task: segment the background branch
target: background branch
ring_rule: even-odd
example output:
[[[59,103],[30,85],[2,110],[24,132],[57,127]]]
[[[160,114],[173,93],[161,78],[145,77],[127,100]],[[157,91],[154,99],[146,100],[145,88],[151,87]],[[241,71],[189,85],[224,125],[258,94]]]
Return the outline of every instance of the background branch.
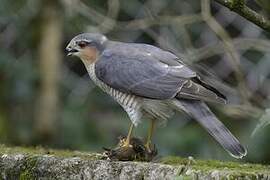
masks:
[[[211,13],[210,6],[210,0],[202,0],[201,3],[202,12],[202,16],[205,21],[207,24],[216,35],[221,39],[224,49],[225,49],[228,56],[228,60],[232,67],[234,71],[235,77],[237,79],[238,83],[238,89],[242,98],[243,103],[248,103],[249,92],[247,87],[245,83],[244,77],[240,64],[240,59],[239,55],[236,51],[231,38],[229,34],[216,20],[212,15]]]
[[[225,6],[236,13],[253,23],[257,25],[263,29],[269,32],[270,32],[270,20],[268,19],[264,16],[260,14],[259,14],[245,5],[244,1],[236,0],[230,0],[232,1],[224,0],[215,0],[215,1],[224,6]]]

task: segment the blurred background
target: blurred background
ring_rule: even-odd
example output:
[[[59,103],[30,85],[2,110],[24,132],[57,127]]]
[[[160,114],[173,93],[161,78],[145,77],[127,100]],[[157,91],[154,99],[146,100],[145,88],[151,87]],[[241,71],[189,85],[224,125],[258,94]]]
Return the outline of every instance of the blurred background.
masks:
[[[124,111],[107,95],[99,89],[91,82],[83,65],[79,59],[66,57],[64,49],[71,38],[82,32],[102,32],[110,39],[127,42],[140,42],[152,44],[173,52],[199,72],[204,80],[209,82],[216,87],[228,97],[229,101],[228,105],[209,104],[215,113],[248,149],[248,156],[242,161],[270,164],[270,156],[270,119],[270,48],[269,33],[213,1],[205,0],[93,0],[0,0],[0,142],[9,145],[32,146],[41,145],[45,147],[64,149],[71,149],[102,152],[102,147],[113,147],[118,141],[118,137],[127,133],[130,121]],[[207,159],[233,160],[197,123],[184,114],[178,114],[168,123],[166,128],[159,128],[154,138],[154,142],[158,148],[160,156],[176,155]],[[137,127],[135,135],[143,138],[147,135],[148,121]],[[246,5],[260,13],[264,13],[259,4],[251,0]]]

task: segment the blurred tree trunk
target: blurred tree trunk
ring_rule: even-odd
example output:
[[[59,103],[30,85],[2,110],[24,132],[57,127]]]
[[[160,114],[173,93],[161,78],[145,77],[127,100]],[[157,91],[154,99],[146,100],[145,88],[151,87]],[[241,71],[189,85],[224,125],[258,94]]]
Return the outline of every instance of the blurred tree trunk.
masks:
[[[39,49],[39,57],[40,79],[40,84],[39,97],[36,108],[34,130],[37,139],[39,143],[50,143],[53,141],[56,131],[59,107],[58,106],[58,81],[60,76],[61,64],[61,53],[62,29],[61,9],[57,0],[43,0],[42,8],[41,13],[41,33]]]

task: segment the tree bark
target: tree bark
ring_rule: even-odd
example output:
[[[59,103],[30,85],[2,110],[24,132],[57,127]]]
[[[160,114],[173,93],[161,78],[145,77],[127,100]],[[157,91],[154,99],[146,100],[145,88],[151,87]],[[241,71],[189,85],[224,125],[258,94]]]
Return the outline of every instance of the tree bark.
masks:
[[[58,114],[58,81],[60,76],[61,64],[61,53],[62,29],[62,23],[59,5],[58,6],[58,1],[44,1],[43,5],[41,23],[41,37],[39,51],[40,85],[40,91],[36,109],[34,129],[38,141],[42,142],[47,144],[51,142],[55,133],[56,129]]]

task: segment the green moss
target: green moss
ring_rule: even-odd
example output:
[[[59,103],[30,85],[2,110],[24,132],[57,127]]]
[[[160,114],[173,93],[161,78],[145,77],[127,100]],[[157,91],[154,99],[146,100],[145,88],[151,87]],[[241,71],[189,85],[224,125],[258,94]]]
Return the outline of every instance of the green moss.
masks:
[[[33,179],[35,178],[34,174],[34,170],[36,166],[37,160],[37,156],[29,156],[31,157],[27,157],[24,161],[25,161],[24,163],[24,167],[23,165],[22,171],[19,176],[19,179],[22,180],[26,180]]]
[[[245,4],[245,0],[232,0],[232,9],[234,9],[238,10],[244,8]]]
[[[102,155],[96,153],[84,152],[74,151],[66,150],[62,150],[50,149],[39,147],[8,147],[4,145],[0,145],[0,155],[7,154],[24,154],[33,156],[34,155],[53,155],[59,157],[65,158],[66,157],[79,157],[83,159],[93,160],[97,160],[102,159]]]
[[[270,166],[267,166],[256,164],[245,163],[245,164],[234,162],[227,162],[212,160],[192,160],[192,161],[186,158],[174,157],[166,157],[161,160],[161,163],[173,165],[188,165],[192,167],[192,169],[197,170],[209,171],[212,170],[219,170],[234,171],[238,173],[243,175],[247,174],[247,171],[249,174],[256,173],[264,173],[268,174],[270,171]]]
[[[34,176],[30,173],[32,172],[26,171],[24,171],[24,172],[20,174],[19,179],[22,180],[29,180],[34,179]]]
[[[175,179],[172,180],[190,180],[195,179],[190,176],[182,175],[180,175],[173,178]]]
[[[96,153],[81,152],[77,151],[64,150],[60,150],[50,149],[39,147],[9,147],[4,145],[0,145],[0,156],[5,155],[20,154],[25,155],[23,159],[19,161],[21,161],[21,167],[19,167],[19,171],[14,169],[14,173],[12,168],[9,169],[5,172],[8,174],[8,177],[13,177],[14,179],[27,180],[31,179],[35,179],[36,175],[37,172],[35,168],[37,167],[38,159],[40,156],[45,155],[52,155],[59,158],[65,158],[80,157],[81,159],[90,160],[97,160],[102,159],[102,156]],[[72,168],[67,171],[73,172],[75,167]]]
[[[210,172],[217,170],[222,173],[226,174],[228,172],[229,176],[225,175],[229,179],[235,179],[236,177],[240,177],[252,179],[256,179],[256,176],[263,174],[270,175],[270,166],[255,164],[232,162],[225,162],[213,160],[197,160],[185,158],[177,157],[173,157],[165,157],[160,160],[160,163],[176,166],[179,168],[179,172],[175,179],[189,179],[191,178],[190,174],[186,174],[187,171],[191,170],[205,173]],[[82,152],[77,151],[61,150],[55,150],[38,147],[32,147],[28,148],[24,147],[8,147],[4,145],[0,145],[0,155],[7,154],[22,154],[26,155],[22,161],[24,165],[21,167],[20,174],[17,174],[19,179],[34,179],[35,175],[38,159],[40,155],[52,155],[56,157],[64,158],[79,157],[86,160],[99,160],[103,158],[103,156],[96,153]],[[75,168],[80,167],[79,163],[73,168],[69,170],[73,172]],[[13,173],[10,172],[11,178]]]

